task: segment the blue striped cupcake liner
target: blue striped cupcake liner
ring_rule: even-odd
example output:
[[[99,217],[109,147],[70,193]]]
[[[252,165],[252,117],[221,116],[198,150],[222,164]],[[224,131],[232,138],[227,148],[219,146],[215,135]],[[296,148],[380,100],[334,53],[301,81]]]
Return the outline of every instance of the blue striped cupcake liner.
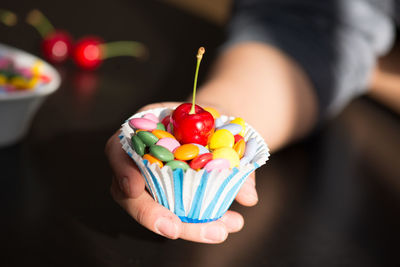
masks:
[[[157,164],[151,164],[138,155],[131,146],[131,137],[134,133],[127,121],[132,118],[136,118],[141,117],[145,114],[150,112],[161,118],[162,118],[173,110],[162,108],[150,110],[136,114],[123,123],[119,137],[123,148],[131,158],[135,161],[145,180],[146,186],[148,190],[155,200],[178,216],[183,222],[190,223],[203,223],[216,220],[223,216],[229,208],[247,177],[255,170],[267,162],[269,155],[269,151],[267,146],[259,134],[251,126],[246,125],[245,141],[255,137],[258,147],[255,157],[246,165],[220,171],[215,171],[208,172],[203,169],[198,171],[191,169],[184,171],[181,169],[172,170],[168,165],[160,169]],[[220,116],[224,122],[231,121],[234,117]]]

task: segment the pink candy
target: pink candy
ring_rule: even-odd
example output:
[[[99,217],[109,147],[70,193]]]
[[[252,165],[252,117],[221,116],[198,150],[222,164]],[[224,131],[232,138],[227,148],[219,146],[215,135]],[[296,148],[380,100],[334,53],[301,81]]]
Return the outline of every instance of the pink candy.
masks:
[[[128,121],[131,128],[138,129],[147,130],[151,131],[157,128],[157,123],[151,120],[144,118],[135,118]]]
[[[176,139],[167,137],[159,140],[156,144],[162,146],[166,148],[171,152],[173,153],[173,152],[176,148],[180,146],[180,144]]]
[[[215,170],[220,171],[224,169],[228,169],[230,168],[230,164],[229,160],[222,158],[217,158],[219,159],[214,159],[208,162],[204,167],[208,173],[209,172],[213,170]]]
[[[156,122],[154,123],[159,123],[159,120],[157,116],[156,116],[152,113],[148,113],[142,116],[142,118],[143,118]]]

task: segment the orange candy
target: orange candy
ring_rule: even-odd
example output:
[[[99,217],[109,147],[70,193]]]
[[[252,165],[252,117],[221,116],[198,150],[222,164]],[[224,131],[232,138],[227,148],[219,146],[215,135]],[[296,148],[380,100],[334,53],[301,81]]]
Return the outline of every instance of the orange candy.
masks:
[[[145,154],[143,157],[143,159],[144,159],[148,160],[150,164],[156,163],[161,169],[163,167],[163,163],[159,160],[153,156],[149,154]]]
[[[166,131],[160,130],[161,129],[156,129],[151,132],[153,134],[160,139],[165,138],[171,138],[176,139],[173,135]]]
[[[174,154],[175,158],[179,160],[190,160],[194,158],[198,155],[200,150],[199,149],[196,145],[192,144],[185,144],[181,146],[180,146],[175,149]]]
[[[246,144],[244,140],[245,139],[241,139],[236,143],[235,143],[234,147],[233,147],[236,152],[238,153],[240,159],[241,158],[242,158],[244,154],[245,150]]]

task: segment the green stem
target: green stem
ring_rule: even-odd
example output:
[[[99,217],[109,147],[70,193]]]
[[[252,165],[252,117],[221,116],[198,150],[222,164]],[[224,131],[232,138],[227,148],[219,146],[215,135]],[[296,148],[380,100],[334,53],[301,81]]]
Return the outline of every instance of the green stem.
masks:
[[[39,10],[36,9],[32,9],[28,14],[26,19],[27,23],[33,26],[39,33],[44,39],[49,33],[54,31],[54,27],[50,22]]]
[[[6,25],[9,26],[14,26],[16,24],[17,20],[17,16],[12,12],[7,10],[1,9],[0,10],[0,21]]]
[[[102,59],[119,56],[130,56],[139,58],[143,58],[147,56],[147,49],[142,43],[133,41],[118,41],[114,42],[106,43],[99,46],[102,52]]]
[[[191,110],[190,110],[189,114],[195,114],[195,100],[197,84],[197,81],[199,69],[202,58],[203,55],[205,51],[203,47],[201,47],[198,52],[197,57],[197,62],[195,76],[194,81],[193,94]]]

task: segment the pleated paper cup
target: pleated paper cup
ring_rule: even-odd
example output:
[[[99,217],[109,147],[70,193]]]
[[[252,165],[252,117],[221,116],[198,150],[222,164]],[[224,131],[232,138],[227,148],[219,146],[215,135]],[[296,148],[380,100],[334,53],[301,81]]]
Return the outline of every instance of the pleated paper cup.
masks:
[[[158,108],[138,113],[129,118],[122,126],[119,137],[123,148],[131,158],[135,161],[145,180],[146,186],[148,190],[156,201],[177,215],[183,222],[192,223],[203,223],[213,221],[219,219],[227,211],[247,177],[256,169],[265,164],[269,157],[269,150],[266,144],[262,138],[250,125],[246,124],[246,132],[244,137],[246,141],[252,138],[256,138],[257,147],[257,151],[253,159],[246,165],[220,171],[215,170],[208,172],[204,169],[197,171],[189,168],[188,170],[176,169],[173,171],[168,165],[161,168],[156,164],[151,164],[136,153],[131,144],[131,137],[135,134],[134,130],[130,127],[128,121],[133,118],[141,118],[144,114],[151,113],[157,116],[160,120],[174,111],[172,109],[164,108]],[[220,119],[225,123],[235,118],[221,115]]]

